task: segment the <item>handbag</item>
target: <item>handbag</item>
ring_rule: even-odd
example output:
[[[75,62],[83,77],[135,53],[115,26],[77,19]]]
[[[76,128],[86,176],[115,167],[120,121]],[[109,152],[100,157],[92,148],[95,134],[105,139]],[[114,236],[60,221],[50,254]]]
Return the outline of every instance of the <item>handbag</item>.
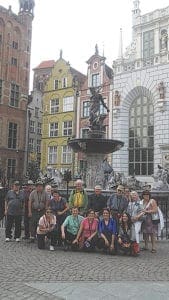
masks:
[[[152,222],[155,226],[156,225],[160,223],[160,219],[159,214],[157,211],[156,213],[153,213],[151,214]]]

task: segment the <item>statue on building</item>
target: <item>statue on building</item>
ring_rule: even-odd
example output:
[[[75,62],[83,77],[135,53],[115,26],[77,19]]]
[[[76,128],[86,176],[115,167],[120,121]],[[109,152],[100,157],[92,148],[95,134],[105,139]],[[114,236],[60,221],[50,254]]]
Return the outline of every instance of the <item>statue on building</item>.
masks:
[[[20,12],[28,12],[32,14],[33,15],[34,15],[34,11],[35,1],[33,0],[19,0],[20,8]]]
[[[161,190],[169,190],[169,170],[162,167],[163,166],[158,165],[158,169],[156,173],[153,176],[154,180],[154,184],[152,189]]]
[[[165,97],[165,89],[163,81],[161,81],[158,85],[159,97],[160,99],[164,99]]]
[[[120,94],[118,90],[115,90],[114,97],[114,106],[120,106],[121,98]]]
[[[162,30],[161,35],[161,50],[167,50],[168,46],[168,37],[167,30]]]
[[[109,108],[107,106],[104,102],[104,100],[101,94],[93,87],[89,89],[92,95],[91,94],[90,101],[90,108],[89,115],[90,129],[93,130],[102,130],[103,128],[103,122],[106,116],[105,114],[101,114],[100,111],[100,105],[103,105],[104,108],[106,108],[107,112],[110,112]]]

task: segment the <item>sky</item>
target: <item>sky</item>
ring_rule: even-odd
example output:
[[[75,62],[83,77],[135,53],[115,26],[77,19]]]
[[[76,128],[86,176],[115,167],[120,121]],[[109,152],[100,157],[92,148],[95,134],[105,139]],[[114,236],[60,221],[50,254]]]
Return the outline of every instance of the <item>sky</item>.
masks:
[[[60,49],[63,49],[63,57],[65,60],[70,62],[71,66],[85,74],[87,73],[87,66],[86,61],[94,54],[96,42],[98,45],[100,55],[104,54],[107,59],[106,62],[111,67],[113,62],[118,56],[120,34],[120,27],[123,31],[123,46],[124,50],[130,44],[132,32],[131,30],[132,22],[132,16],[133,0],[60,0],[35,0],[35,17],[33,21],[32,44],[31,69],[37,66],[41,61],[53,59],[56,60],[59,58]],[[140,0],[141,15],[154,10],[169,6],[168,0]],[[7,8],[11,4],[13,12],[18,13],[19,9],[19,0],[0,0],[0,5],[1,5]],[[32,71],[31,73],[30,88],[32,85]]]

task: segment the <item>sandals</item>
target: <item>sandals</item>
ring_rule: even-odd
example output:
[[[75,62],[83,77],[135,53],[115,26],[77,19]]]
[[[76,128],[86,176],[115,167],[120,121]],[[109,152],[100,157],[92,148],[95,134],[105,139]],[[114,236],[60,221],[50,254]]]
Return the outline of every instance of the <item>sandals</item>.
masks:
[[[157,253],[157,250],[156,249],[152,249],[151,252],[152,253]]]

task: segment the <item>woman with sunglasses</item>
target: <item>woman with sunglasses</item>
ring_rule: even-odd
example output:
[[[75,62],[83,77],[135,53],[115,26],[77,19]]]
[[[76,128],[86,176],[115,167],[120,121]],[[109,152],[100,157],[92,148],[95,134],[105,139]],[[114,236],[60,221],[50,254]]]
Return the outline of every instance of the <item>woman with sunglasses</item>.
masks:
[[[52,214],[52,212],[50,208],[47,208],[45,214],[40,218],[38,227],[37,228],[37,234],[38,248],[41,249],[45,249],[45,241],[46,239],[50,239],[50,251],[54,251],[54,247],[56,243],[57,236],[56,223],[56,216]]]
[[[158,230],[158,224],[154,224],[152,220],[152,214],[157,213],[158,210],[156,201],[155,200],[151,198],[151,194],[147,189],[145,192],[144,190],[142,194],[143,202],[143,209],[142,213],[144,216],[144,220],[142,225],[143,239],[144,237],[145,247],[141,249],[144,250],[148,250],[148,245],[149,237],[150,237],[152,248],[151,252],[154,253],[156,253],[156,237]]]

